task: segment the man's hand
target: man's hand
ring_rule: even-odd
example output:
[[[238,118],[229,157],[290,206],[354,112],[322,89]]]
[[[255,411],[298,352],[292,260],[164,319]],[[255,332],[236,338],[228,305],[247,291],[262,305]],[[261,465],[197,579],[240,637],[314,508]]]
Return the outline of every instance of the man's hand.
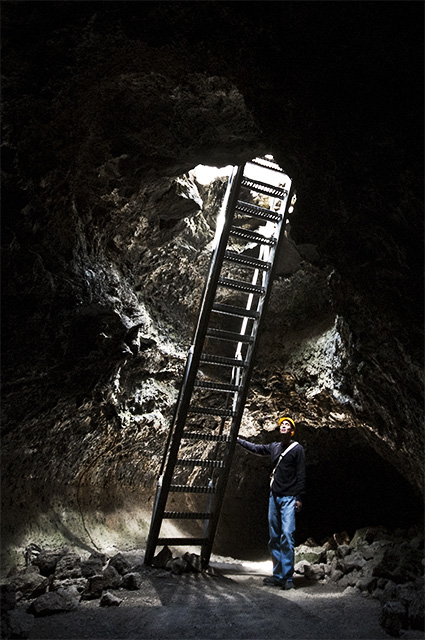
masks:
[[[300,512],[302,508],[302,502],[301,502],[297,500],[295,503],[295,510],[296,512]]]

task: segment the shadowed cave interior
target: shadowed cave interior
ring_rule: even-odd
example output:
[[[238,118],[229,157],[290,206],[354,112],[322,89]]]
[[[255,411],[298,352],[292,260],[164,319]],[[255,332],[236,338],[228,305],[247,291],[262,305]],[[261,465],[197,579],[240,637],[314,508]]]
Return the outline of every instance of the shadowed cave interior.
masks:
[[[307,500],[298,520],[297,543],[373,525],[405,529],[423,523],[423,260],[421,46],[419,3],[328,3],[126,2],[3,2],[2,21],[3,70],[2,215],[3,330],[2,541],[6,567],[31,542],[50,545],[71,543],[84,549],[145,548],[158,470],[198,310],[226,177],[201,185],[192,171],[198,164],[223,168],[270,152],[296,183],[297,200],[283,245],[241,427],[241,436],[259,443],[272,440],[279,415],[292,415],[307,456]],[[237,449],[213,551],[237,558],[267,558],[267,495],[269,470],[265,461]]]

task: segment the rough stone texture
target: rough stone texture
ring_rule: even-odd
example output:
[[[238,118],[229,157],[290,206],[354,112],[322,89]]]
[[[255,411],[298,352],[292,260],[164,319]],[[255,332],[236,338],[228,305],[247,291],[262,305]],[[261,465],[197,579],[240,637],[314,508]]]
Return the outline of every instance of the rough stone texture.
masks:
[[[108,566],[113,568],[122,576],[130,571],[131,567],[131,562],[124,557],[120,552],[112,557],[109,561]]]
[[[15,591],[18,595],[18,599],[35,597],[44,593],[47,589],[50,581],[45,577],[40,575],[38,567],[30,566],[25,569],[4,580],[8,581],[4,584],[9,584]]]
[[[109,565],[103,569],[104,587],[109,588],[116,589],[120,587],[122,582],[122,577],[113,565]]]
[[[72,543],[89,552],[125,542],[143,548],[147,536],[156,477],[199,304],[224,185],[220,180],[209,194],[188,172],[198,164],[233,165],[269,151],[296,181],[297,202],[272,293],[242,427],[242,435],[263,442],[273,438],[277,415],[290,412],[298,425],[297,436],[307,449],[309,497],[297,523],[300,540],[371,525],[407,526],[421,521],[423,481],[423,307],[422,106],[416,91],[422,83],[422,17],[418,3],[168,3],[5,3],[3,10],[2,264],[3,284],[3,340],[2,535],[8,563],[29,542]],[[264,464],[237,451],[216,542],[220,553],[267,554],[267,535],[264,509],[268,472]]]
[[[79,598],[72,592],[65,590],[59,590],[44,594],[33,600],[28,610],[32,614],[35,616],[44,616],[71,611],[79,607]]]
[[[101,573],[100,575],[93,575],[88,578],[87,583],[84,589],[81,594],[81,600],[87,600],[98,599],[101,597],[104,587],[104,577]]]
[[[129,590],[136,590],[140,588],[141,580],[141,575],[135,572],[126,573],[123,577],[122,582],[122,587]]]
[[[104,607],[119,606],[123,600],[108,592],[105,592],[102,596],[99,602],[99,606]]]

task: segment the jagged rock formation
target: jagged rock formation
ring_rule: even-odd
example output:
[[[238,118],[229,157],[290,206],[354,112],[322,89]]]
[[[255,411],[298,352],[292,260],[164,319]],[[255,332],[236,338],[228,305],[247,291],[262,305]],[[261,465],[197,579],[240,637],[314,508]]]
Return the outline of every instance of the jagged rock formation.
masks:
[[[280,412],[293,414],[309,460],[309,503],[300,521],[300,535],[326,536],[334,531],[375,524],[403,526],[422,521],[423,459],[423,248],[421,144],[422,107],[417,98],[422,57],[418,3],[334,3],[324,9],[321,3],[139,3],[5,2],[3,10],[3,364],[2,517],[6,550],[35,541],[64,540],[88,549],[115,542],[143,546],[149,522],[156,474],[197,312],[224,184],[220,179],[210,190],[196,182],[189,171],[199,164],[221,166],[240,163],[260,153],[271,152],[297,183],[297,203],[274,287],[245,415],[243,434],[257,440],[271,438]],[[238,453],[217,541],[220,552],[257,553],[266,547],[263,513],[267,474],[260,462]]]

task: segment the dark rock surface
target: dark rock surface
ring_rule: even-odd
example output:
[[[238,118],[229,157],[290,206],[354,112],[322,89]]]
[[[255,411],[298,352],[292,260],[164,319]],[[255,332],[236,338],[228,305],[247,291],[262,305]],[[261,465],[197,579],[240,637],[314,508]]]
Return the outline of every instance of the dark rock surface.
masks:
[[[422,76],[422,15],[420,3],[329,3],[127,2],[3,2],[2,246],[3,302],[2,538],[7,564],[31,542],[74,545],[88,553],[113,545],[145,545],[157,473],[203,287],[224,181],[219,179],[209,191],[189,173],[198,164],[221,166],[241,163],[260,153],[270,152],[296,181],[297,202],[270,302],[242,427],[243,436],[265,442],[273,437],[278,415],[290,413],[298,424],[297,438],[307,447],[309,498],[299,519],[300,542],[311,534],[319,540],[334,531],[378,524],[409,527],[423,520],[423,337]],[[264,508],[268,474],[262,462],[237,453],[216,542],[217,552],[237,555],[266,553],[267,537]]]

